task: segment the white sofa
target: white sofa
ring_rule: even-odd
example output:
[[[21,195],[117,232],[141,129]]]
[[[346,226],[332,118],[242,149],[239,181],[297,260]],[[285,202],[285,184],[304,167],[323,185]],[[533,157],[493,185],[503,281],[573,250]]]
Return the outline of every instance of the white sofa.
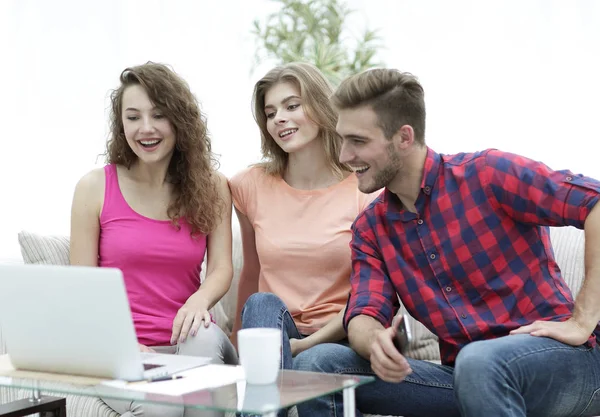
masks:
[[[571,228],[552,228],[551,237],[557,261],[569,286],[575,294],[580,290],[584,274],[584,235],[582,231]],[[22,231],[18,236],[24,263],[68,264],[68,238],[59,236],[42,236]],[[230,290],[213,310],[217,323],[226,333],[230,334],[235,312],[237,282],[243,261],[242,256],[241,243],[237,223],[234,219],[233,238],[233,249],[234,281]],[[93,397],[67,395],[67,415],[71,417],[118,417],[119,415],[108,407],[100,399]],[[412,326],[415,332],[415,339],[410,348],[409,356],[420,359],[435,361],[440,361],[436,337],[418,322],[412,321]],[[0,404],[26,397],[30,394],[25,390],[0,387]],[[5,353],[6,349],[2,336],[2,330],[0,325],[0,353]],[[290,414],[295,414],[294,408]],[[0,317],[0,324],[2,319],[7,319]]]

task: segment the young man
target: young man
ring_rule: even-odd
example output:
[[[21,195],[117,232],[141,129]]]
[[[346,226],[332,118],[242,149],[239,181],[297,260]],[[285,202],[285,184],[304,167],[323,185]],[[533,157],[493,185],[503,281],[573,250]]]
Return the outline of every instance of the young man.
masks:
[[[600,332],[600,208],[595,208],[600,196],[600,182],[566,171],[554,171],[539,162],[495,150],[449,156],[437,154],[425,145],[425,109],[423,89],[414,76],[391,69],[375,69],[345,79],[332,98],[339,112],[338,132],[343,138],[340,160],[356,169],[360,190],[366,193],[385,187],[385,191],[357,218],[353,226],[351,292],[344,321],[352,349],[334,344],[321,345],[317,362],[304,361],[301,353],[296,359],[296,369],[338,373],[375,374],[377,380],[356,390],[356,403],[361,412],[410,416],[600,416],[600,349],[596,343]],[[554,260],[547,226],[568,226],[584,228],[586,243],[586,279],[575,302]],[[442,365],[402,357],[393,344],[395,326],[390,323],[399,306],[397,295],[410,313],[439,337]],[[300,416],[341,416],[341,395],[299,405]]]

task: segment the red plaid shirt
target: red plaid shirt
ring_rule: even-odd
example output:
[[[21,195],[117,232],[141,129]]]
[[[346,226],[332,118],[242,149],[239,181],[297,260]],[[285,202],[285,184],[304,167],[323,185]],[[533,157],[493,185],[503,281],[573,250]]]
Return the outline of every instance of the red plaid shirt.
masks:
[[[563,321],[571,316],[574,302],[570,291],[562,277],[555,261],[547,227],[568,225],[583,228],[585,219],[600,197],[600,182],[566,171],[553,171],[542,164],[517,155],[491,150],[471,154],[441,155],[428,149],[420,192],[416,202],[417,215],[404,210],[398,197],[386,189],[356,220],[353,226],[351,292],[344,320],[345,328],[354,316],[363,315],[374,317],[387,327],[399,306],[397,294],[409,312],[439,337],[442,363],[452,365],[460,349],[470,342],[505,336],[512,330],[537,320]],[[593,334],[587,343],[596,344]],[[594,332],[600,336],[600,326]]]

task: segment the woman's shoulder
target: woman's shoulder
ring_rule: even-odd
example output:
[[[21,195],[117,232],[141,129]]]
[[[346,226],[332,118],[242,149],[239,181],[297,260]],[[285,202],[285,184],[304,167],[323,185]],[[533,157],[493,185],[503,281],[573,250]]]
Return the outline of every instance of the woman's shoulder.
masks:
[[[269,175],[265,171],[263,167],[259,165],[254,165],[240,171],[231,177],[229,181],[230,186],[235,188],[248,186],[249,184],[256,185],[261,183],[268,179]]]
[[[88,172],[81,177],[78,182],[76,186],[76,190],[78,191],[87,193],[91,192],[104,191],[105,185],[106,172],[105,174],[106,166],[101,168],[96,168]]]
[[[380,194],[382,190],[378,190],[369,194],[361,192],[358,186],[358,179],[355,173],[351,173],[344,179],[340,182],[339,186],[332,189],[332,192],[337,192],[339,197],[342,198],[355,200],[358,204],[359,213],[361,212],[371,204]]]
[[[222,173],[218,171],[214,171],[213,175],[214,175],[213,180],[220,195],[223,196],[230,196],[230,189],[228,181],[228,178]]]
[[[98,168],[90,171],[81,177],[77,183],[75,188],[73,200],[73,212],[92,210],[99,214],[104,201],[105,185],[105,168]]]
[[[215,177],[215,181],[218,186],[223,186],[221,185],[227,184],[228,180],[226,176],[222,173],[220,171],[216,171],[215,169],[214,173]]]

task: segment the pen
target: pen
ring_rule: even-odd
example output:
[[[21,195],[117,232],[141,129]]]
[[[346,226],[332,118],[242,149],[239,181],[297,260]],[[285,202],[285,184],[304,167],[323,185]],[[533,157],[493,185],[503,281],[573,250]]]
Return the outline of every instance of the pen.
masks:
[[[181,379],[184,377],[180,375],[174,375],[168,376],[170,375],[164,375],[166,376],[161,376],[149,379],[138,381],[130,382],[130,384],[140,384],[156,382],[167,381]]]

